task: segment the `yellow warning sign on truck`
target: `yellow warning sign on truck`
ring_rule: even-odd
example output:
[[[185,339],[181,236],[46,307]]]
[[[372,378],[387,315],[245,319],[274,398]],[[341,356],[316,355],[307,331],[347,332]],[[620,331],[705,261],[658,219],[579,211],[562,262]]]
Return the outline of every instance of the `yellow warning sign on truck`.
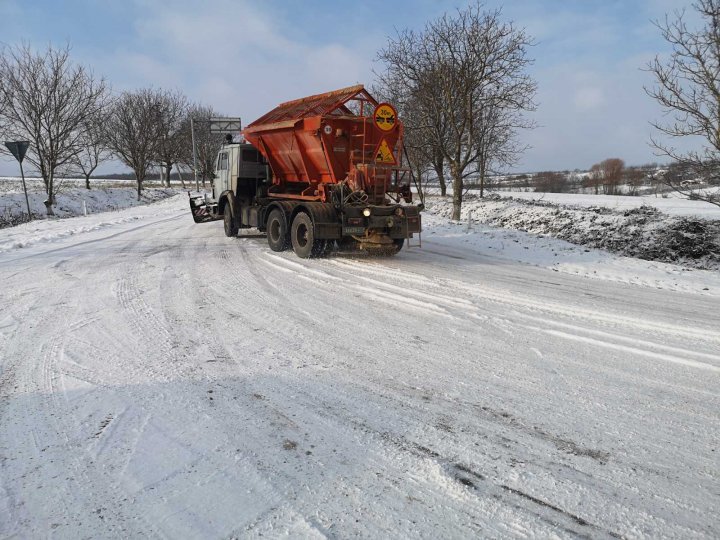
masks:
[[[375,160],[377,163],[390,164],[396,164],[395,156],[392,151],[385,138],[383,137],[380,142],[375,152]]]
[[[375,125],[377,128],[384,132],[391,132],[396,126],[397,113],[394,107],[387,103],[380,103],[375,109],[373,117]]]

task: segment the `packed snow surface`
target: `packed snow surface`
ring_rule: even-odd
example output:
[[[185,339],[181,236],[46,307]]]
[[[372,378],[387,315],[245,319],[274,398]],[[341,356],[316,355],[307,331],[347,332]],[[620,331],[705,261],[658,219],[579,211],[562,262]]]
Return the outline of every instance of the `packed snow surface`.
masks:
[[[0,231],[0,300],[0,537],[160,537],[185,538],[280,537],[300,538],[637,537],[716,538],[720,535],[720,447],[720,274],[619,257],[516,231],[454,224],[439,216],[426,215],[422,249],[405,249],[393,259],[372,259],[338,254],[321,260],[299,260],[292,252],[272,253],[263,236],[251,231],[226,239],[221,222],[193,225],[183,196],[106,215],[28,224]]]

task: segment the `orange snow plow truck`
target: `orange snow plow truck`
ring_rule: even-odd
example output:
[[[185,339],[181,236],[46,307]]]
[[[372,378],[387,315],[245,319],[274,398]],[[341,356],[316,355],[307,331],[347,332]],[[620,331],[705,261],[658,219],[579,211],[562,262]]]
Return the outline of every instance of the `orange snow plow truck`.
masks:
[[[218,152],[212,195],[189,194],[191,211],[196,223],[223,219],[225,235],[236,236],[240,228],[256,228],[266,233],[270,249],[281,251],[291,247],[298,256],[305,258],[322,256],[332,249],[357,249],[380,255],[394,255],[415,235],[421,232],[421,205],[412,204],[409,166],[403,163],[403,127],[393,106],[387,103],[378,103],[361,85],[283,103],[246,127],[242,132],[245,142],[224,144]]]

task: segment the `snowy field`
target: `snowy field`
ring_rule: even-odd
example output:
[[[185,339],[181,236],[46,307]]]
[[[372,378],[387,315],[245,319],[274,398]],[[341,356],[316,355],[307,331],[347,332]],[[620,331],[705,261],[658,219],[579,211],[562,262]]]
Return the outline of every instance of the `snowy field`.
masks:
[[[426,214],[422,249],[411,248],[388,260],[337,255],[317,261],[269,251],[265,238],[252,232],[226,239],[221,222],[193,225],[184,195],[150,205],[80,218],[32,223],[0,231],[0,351],[0,537],[345,538],[595,538],[624,537],[718,538],[720,463],[720,274],[625,258],[511,230],[453,224],[441,216]]]
[[[645,196],[602,195],[586,194],[554,193],[511,191],[499,191],[491,193],[496,193],[502,197],[511,197],[521,199],[550,202],[562,205],[568,205],[584,207],[593,207],[600,206],[617,210],[626,210],[643,206],[655,207],[664,213],[673,216],[693,216],[709,219],[720,220],[720,207],[706,202],[686,199],[675,193],[667,193],[666,197],[653,195]]]

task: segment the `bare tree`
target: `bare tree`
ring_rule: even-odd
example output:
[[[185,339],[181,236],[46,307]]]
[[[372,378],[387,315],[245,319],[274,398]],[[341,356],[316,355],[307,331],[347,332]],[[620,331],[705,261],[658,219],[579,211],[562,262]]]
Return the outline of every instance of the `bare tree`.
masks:
[[[170,177],[173,165],[180,163],[185,153],[190,140],[190,133],[184,127],[183,123],[187,116],[189,106],[187,99],[181,92],[163,92],[160,97],[162,107],[160,132],[160,137],[158,141],[158,160],[165,170],[166,185],[170,188]]]
[[[599,188],[602,183],[603,178],[603,174],[602,169],[600,163],[592,165],[588,175],[583,183],[583,187],[593,187],[595,196],[599,194]]]
[[[535,192],[558,193],[562,193],[567,191],[567,179],[565,175],[559,172],[548,171],[540,172],[535,175]]]
[[[664,38],[674,50],[666,62],[657,56],[646,69],[655,77],[656,86],[644,90],[659,103],[672,120],[668,123],[654,122],[653,126],[662,134],[672,139],[694,137],[700,141],[700,150],[682,152],[671,143],[655,138],[651,138],[651,144],[659,154],[666,156],[680,163],[689,176],[665,175],[664,182],[676,191],[688,197],[703,200],[720,206],[720,0],[699,0],[691,5],[703,22],[700,28],[691,28],[687,25],[684,11],[676,11],[672,17],[666,16],[664,21],[655,23]],[[708,185],[699,188],[693,181],[699,177]]]
[[[183,154],[182,163],[187,167],[192,170],[194,166],[192,142],[190,137],[191,123],[191,118],[195,120],[195,138],[197,173],[201,179],[204,188],[207,180],[213,179],[215,161],[219,148],[223,145],[224,135],[210,133],[210,125],[208,119],[220,115],[210,107],[196,104],[190,106],[182,125],[182,130],[187,136]]]
[[[488,126],[488,122],[500,121],[509,132],[531,125],[522,121],[522,113],[534,109],[535,82],[524,72],[531,61],[527,56],[527,49],[531,44],[530,38],[511,23],[501,22],[501,11],[483,11],[482,5],[477,3],[451,16],[447,14],[427,24],[421,32],[409,30],[400,31],[377,56],[386,66],[385,76],[404,85],[403,93],[417,101],[424,115],[425,125],[436,142],[453,181],[453,219],[459,219],[463,196],[465,178],[488,169],[488,164],[496,160],[498,151],[504,146],[498,142],[498,131]]]
[[[478,127],[475,138],[475,143],[479,149],[476,164],[477,173],[481,198],[487,188],[489,175],[500,173],[503,169],[516,163],[518,158],[528,147],[519,143],[515,137],[519,128],[532,128],[532,123],[526,121],[514,110],[489,104],[480,109],[477,123]]]
[[[112,152],[127,166],[133,170],[136,178],[138,200],[140,200],[143,184],[149,168],[157,158],[159,149],[158,142],[161,138],[163,129],[162,118],[164,102],[162,91],[150,89],[143,89],[133,92],[125,92],[116,100],[107,118],[105,133],[107,143]]]
[[[84,176],[86,189],[91,190],[90,177],[100,164],[110,158],[111,154],[110,150],[107,145],[107,141],[103,127],[105,108],[96,117],[89,119],[83,131],[82,146],[80,150],[73,158],[71,162],[72,166]]]
[[[599,164],[602,175],[603,193],[607,195],[617,195],[619,191],[619,186],[623,178],[623,173],[625,165],[624,160],[617,158],[610,158],[603,161]]]
[[[647,171],[642,167],[630,167],[625,170],[625,180],[628,188],[627,195],[634,196],[638,195],[639,190],[643,185],[647,179]]]
[[[624,161],[618,158],[610,158],[596,164],[591,167],[590,173],[585,182],[585,187],[594,187],[595,195],[599,194],[599,189],[602,185],[603,193],[607,195],[616,195],[619,191],[619,186],[623,178],[625,164]]]
[[[421,129],[416,129],[411,126],[405,129],[404,149],[406,153],[420,200],[424,205],[429,177],[429,173],[433,169],[432,164],[427,152],[428,148],[426,144]]]
[[[85,143],[86,128],[103,107],[108,97],[108,88],[103,78],[97,79],[85,67],[71,63],[69,46],[57,49],[50,46],[44,52],[36,53],[27,44],[13,48],[5,47],[0,54],[0,126],[8,138],[27,140],[31,143],[27,158],[39,171],[44,181],[47,197],[45,203],[48,215],[53,215],[52,207],[55,198],[57,174],[61,168],[67,167],[83,148]]]

